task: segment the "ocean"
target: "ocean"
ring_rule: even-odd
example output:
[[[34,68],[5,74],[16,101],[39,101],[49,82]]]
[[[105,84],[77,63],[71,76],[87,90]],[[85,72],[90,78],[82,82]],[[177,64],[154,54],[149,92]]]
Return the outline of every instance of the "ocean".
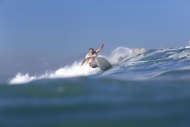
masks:
[[[185,47],[179,47],[160,49],[153,49],[142,52],[124,47],[119,47],[114,50],[107,56],[99,54],[109,60],[113,67],[107,71],[103,72],[98,68],[94,69],[90,68],[86,62],[81,68],[81,61],[77,60],[70,65],[65,66],[55,71],[48,71],[40,75],[33,75],[19,73],[12,77],[7,82],[0,85],[0,127],[108,127],[190,127],[190,46]]]

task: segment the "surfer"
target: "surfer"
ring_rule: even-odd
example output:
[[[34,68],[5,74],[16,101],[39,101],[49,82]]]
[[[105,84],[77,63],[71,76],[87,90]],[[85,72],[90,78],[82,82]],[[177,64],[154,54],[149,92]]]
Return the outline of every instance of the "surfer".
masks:
[[[103,43],[101,46],[101,47],[96,50],[96,51],[92,48],[89,49],[89,52],[83,60],[81,65],[81,67],[88,58],[89,66],[93,68],[99,67],[98,66],[98,65],[96,61],[95,62],[95,57],[96,57],[98,52],[99,52],[103,49],[104,45]]]

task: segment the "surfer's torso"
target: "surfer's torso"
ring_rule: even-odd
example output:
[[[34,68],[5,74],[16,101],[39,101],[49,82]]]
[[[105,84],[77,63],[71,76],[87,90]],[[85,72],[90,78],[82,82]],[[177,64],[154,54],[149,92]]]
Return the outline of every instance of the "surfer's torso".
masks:
[[[85,58],[87,58],[89,63],[91,63],[95,62],[95,58],[97,55],[96,50],[93,54],[89,53],[87,54]]]

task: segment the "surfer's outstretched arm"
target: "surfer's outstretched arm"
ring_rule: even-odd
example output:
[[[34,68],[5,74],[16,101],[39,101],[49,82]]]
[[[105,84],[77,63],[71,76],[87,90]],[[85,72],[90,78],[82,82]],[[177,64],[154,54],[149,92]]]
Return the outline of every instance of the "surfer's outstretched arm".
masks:
[[[96,50],[96,53],[100,52],[103,48],[104,46],[104,44],[102,44],[101,47]]]
[[[84,58],[81,65],[82,66],[86,60],[86,58]]]

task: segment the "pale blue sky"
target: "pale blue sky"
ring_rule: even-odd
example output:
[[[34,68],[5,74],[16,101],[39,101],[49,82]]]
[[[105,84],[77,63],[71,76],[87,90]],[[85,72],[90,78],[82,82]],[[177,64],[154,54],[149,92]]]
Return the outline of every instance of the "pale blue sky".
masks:
[[[106,48],[101,52],[108,55],[111,50],[120,46],[125,46],[130,48],[139,47],[139,48],[143,47],[147,49],[156,48],[167,48],[186,45],[190,39],[190,0],[160,0],[156,1],[150,0],[0,0],[0,70],[1,70],[0,74],[14,74],[18,71],[25,72],[38,73],[39,70],[43,71],[47,69],[54,69],[64,65],[70,63],[76,59],[80,59],[82,55],[88,51],[89,47],[98,48],[103,41]]]

